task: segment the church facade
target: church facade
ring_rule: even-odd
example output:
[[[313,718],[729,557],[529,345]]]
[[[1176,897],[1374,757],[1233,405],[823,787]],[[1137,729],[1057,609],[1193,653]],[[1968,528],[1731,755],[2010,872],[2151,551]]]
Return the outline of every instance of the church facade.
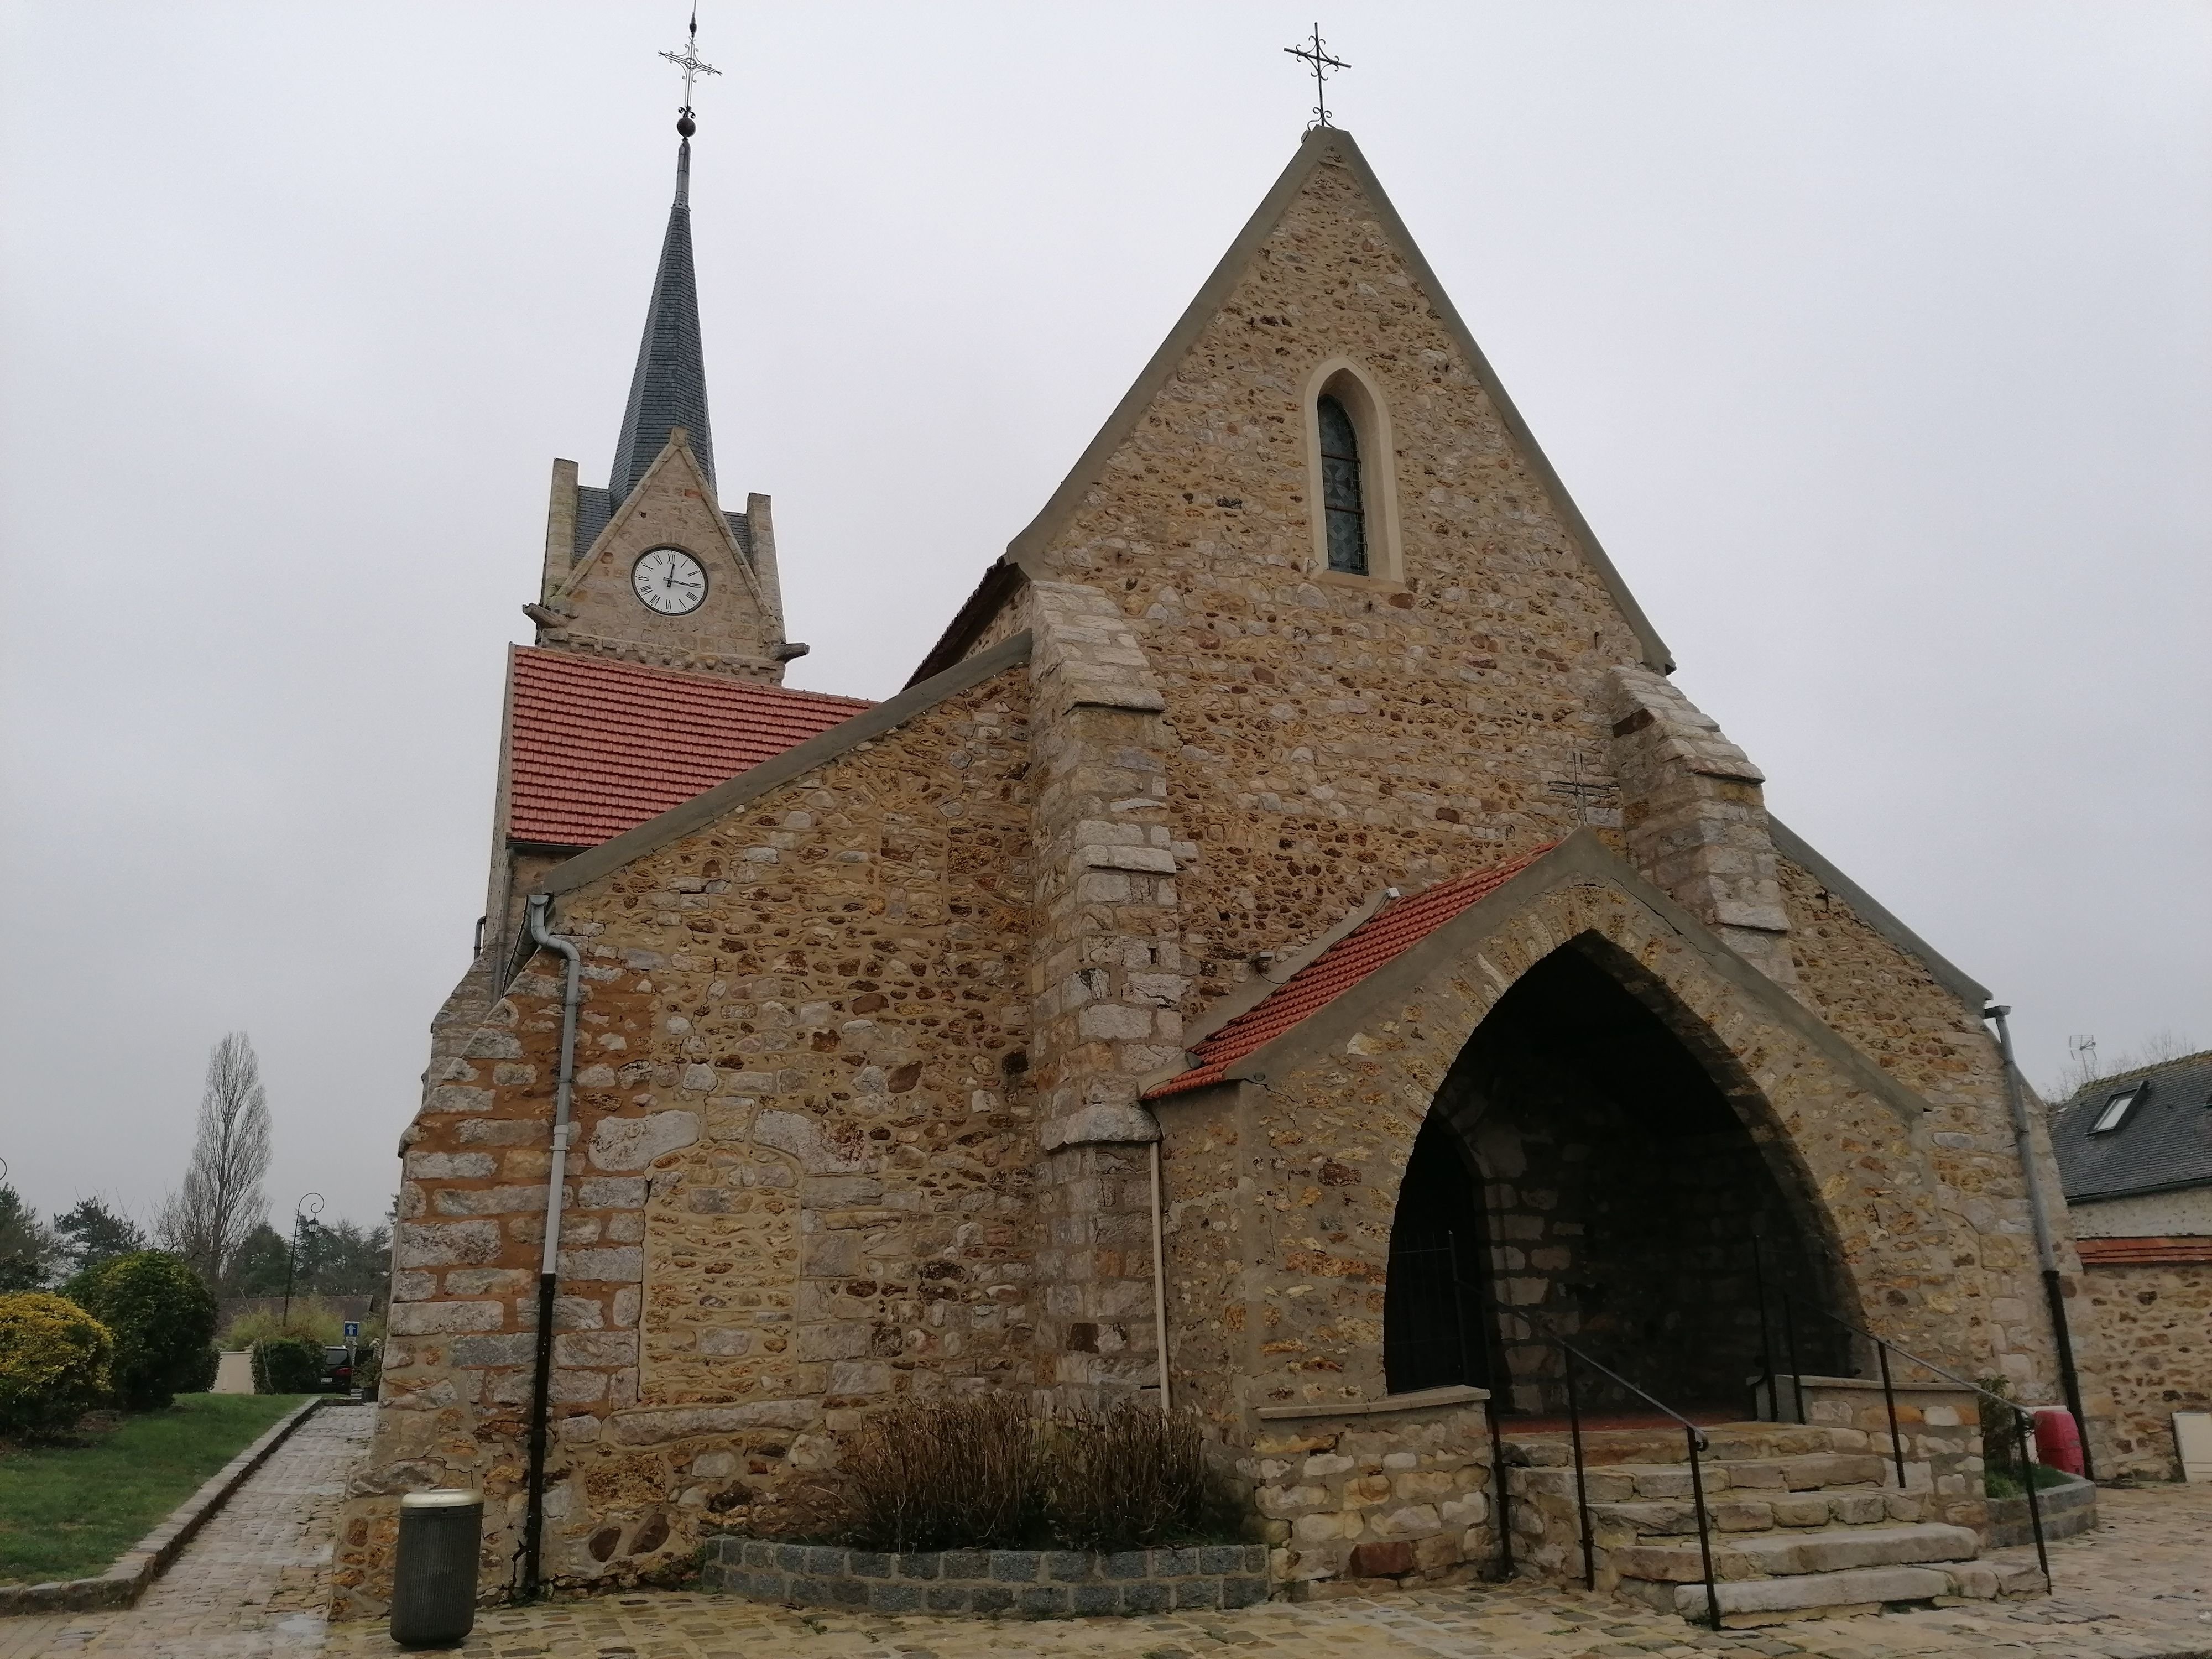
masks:
[[[487,1494],[487,1578],[528,1552],[553,1582],[647,1581],[716,1532],[802,1525],[843,1432],[890,1401],[936,1390],[1006,1389],[1048,1401],[1142,1391],[1201,1416],[1290,1589],[1487,1561],[1502,1540],[1488,1414],[1539,1423],[1563,1408],[1566,1340],[1670,1406],[1750,1413],[1753,1378],[1865,1376],[1865,1332],[2040,1402],[2064,1386],[1987,994],[1764,810],[1761,771],[1670,683],[1671,659],[1528,432],[1347,133],[1316,127],[1065,483],[964,601],[905,691],[878,705],[793,691],[767,497],[726,512],[716,490],[680,196],[608,490],[557,462],[534,646],[513,651],[483,949],[435,1023],[422,1107],[406,1133],[389,1340],[371,1460],[348,1500],[337,1554],[338,1611],[383,1605],[400,1493],[458,1484]],[[2095,1328],[2077,1318],[2071,1345],[2094,1441],[2107,1415]],[[2057,1269],[2069,1296],[2081,1274],[2059,1212]]]

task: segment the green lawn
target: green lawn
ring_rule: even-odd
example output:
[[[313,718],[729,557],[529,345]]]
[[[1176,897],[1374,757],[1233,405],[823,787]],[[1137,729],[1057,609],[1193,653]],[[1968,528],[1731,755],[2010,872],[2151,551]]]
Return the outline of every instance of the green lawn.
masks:
[[[94,1576],[104,1570],[305,1395],[181,1395],[168,1410],[127,1417],[114,1429],[77,1445],[11,1448],[0,1455],[0,1582],[40,1582]]]

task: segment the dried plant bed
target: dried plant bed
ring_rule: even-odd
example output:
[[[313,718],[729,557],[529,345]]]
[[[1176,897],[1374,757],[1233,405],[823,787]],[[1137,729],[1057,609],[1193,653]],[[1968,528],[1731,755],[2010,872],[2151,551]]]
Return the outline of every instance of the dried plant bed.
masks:
[[[1268,1595],[1267,1546],[1245,1544],[1113,1552],[1045,1550],[956,1550],[890,1553],[834,1547],[786,1544],[725,1535],[708,1541],[702,1574],[702,1587],[763,1602],[881,1613],[1049,1618],[1157,1613],[1176,1610],[1235,1608],[1265,1601]]]

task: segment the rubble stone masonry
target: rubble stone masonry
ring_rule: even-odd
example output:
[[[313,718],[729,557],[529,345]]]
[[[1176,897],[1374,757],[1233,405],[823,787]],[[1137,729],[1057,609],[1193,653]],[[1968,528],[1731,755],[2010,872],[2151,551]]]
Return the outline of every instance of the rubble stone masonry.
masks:
[[[2179,1479],[2181,1471],[2172,1418],[2175,1412],[2212,1412],[2212,1240],[2197,1240],[2206,1247],[2193,1261],[2097,1263],[2087,1268],[2085,1299],[2094,1310],[2107,1354],[2103,1372],[2112,1401],[2112,1439],[2097,1471],[2101,1479],[2123,1474],[2160,1480]]]
[[[546,1570],[563,1578],[645,1574],[695,1546],[701,1524],[762,1523],[803,1502],[805,1475],[827,1455],[825,1436],[912,1370],[1003,1385],[1027,1376],[1032,1270],[1024,1229],[1036,1127],[1009,1077],[1026,1047],[1029,917],[1027,675],[1018,665],[562,899],[555,924],[585,950],[574,1138],[563,1218]],[[368,1468],[347,1503],[335,1572],[336,1605],[348,1616],[374,1613],[386,1598],[398,1493],[431,1484],[477,1486],[486,1493],[485,1583],[506,1583],[523,1514],[523,1443],[562,994],[558,957],[541,951],[447,1067],[410,1134],[396,1244],[392,1336]]]
[[[1036,576],[1093,584],[1119,602],[1157,672],[1177,745],[1168,763],[1171,818],[1198,855],[1177,877],[1193,983],[1185,1008],[1204,1007],[1249,975],[1250,958],[1317,936],[1382,884],[1419,886],[1524,853],[1583,822],[1585,803],[1553,786],[1607,773],[1606,675],[1638,657],[1638,643],[1367,198],[1344,167],[1319,165],[1048,546],[1024,557]],[[1311,370],[1340,356],[1358,362],[1389,402],[1398,493],[1406,576],[1402,583],[1315,569],[1302,404]],[[1615,810],[1601,798],[1586,809],[1601,823]]]
[[[1836,1281],[1836,1311],[1933,1358],[2057,1397],[2004,1079],[1978,1006],[1775,845],[1755,767],[1659,675],[1664,658],[1340,135],[1323,130],[1079,473],[994,574],[946,650],[967,663],[827,738],[543,876],[585,957],[576,1115],[562,1228],[546,1571],[564,1581],[645,1579],[684,1560],[708,1530],[801,1531],[837,1433],[909,1389],[1021,1389],[1037,1399],[1092,1396],[1154,1380],[1151,1160],[1164,1174],[1169,1376],[1253,1493],[1279,1581],[1306,1585],[1457,1571],[1494,1541],[1486,1454],[1470,1401],[1385,1401],[1385,1281],[1393,1218],[1413,1143],[1472,1032],[1524,974],[1572,941],[1703,1066]],[[504,986],[489,962],[442,1017],[424,1107],[407,1139],[384,1398],[368,1470],[347,1500],[334,1575],[340,1617],[383,1606],[398,1493],[435,1484],[486,1492],[485,1583],[505,1583],[522,1517],[524,1433],[561,998],[558,959],[543,951]],[[1265,1075],[1141,1104],[1144,1086],[1181,1068],[1190,1029],[1375,896],[1504,864],[1558,848],[1264,1049]],[[1304,401],[1330,362],[1351,362],[1388,411],[1392,495],[1403,571],[1392,580],[1316,569]],[[576,650],[608,636],[634,552],[718,529],[678,445],[562,592]],[[747,611],[668,631],[665,647],[772,678],[772,597],[718,564],[718,595]],[[2099,1316],[2178,1320],[2191,1305],[2161,1280],[2157,1304],[2086,1293],[2070,1245],[2063,1261],[2094,1429],[2111,1410]],[[1497,1203],[1539,1297],[1577,1247],[1541,1218],[1549,1176]],[[2130,1401],[2172,1387],[2142,1363]]]
[[[1778,863],[1799,994],[1822,1019],[1927,1103],[1925,1151],[1960,1241],[1956,1298],[1945,1303],[1967,1345],[1990,1356],[1995,1370],[2012,1380],[2021,1399],[2053,1404],[2062,1398],[2022,1172],[1996,1046],[1973,1009],[1936,980],[1929,969],[1852,912],[1845,897],[1827,890],[1809,872],[1784,859]],[[2061,1208],[2051,1218],[2059,1243],[2062,1278],[2093,1437],[2101,1435],[2113,1407],[2103,1382],[2111,1363],[2096,1310],[2082,1296],[2081,1271]],[[2054,1199],[2063,1188],[2039,1114],[2030,1113],[2044,1190]]]

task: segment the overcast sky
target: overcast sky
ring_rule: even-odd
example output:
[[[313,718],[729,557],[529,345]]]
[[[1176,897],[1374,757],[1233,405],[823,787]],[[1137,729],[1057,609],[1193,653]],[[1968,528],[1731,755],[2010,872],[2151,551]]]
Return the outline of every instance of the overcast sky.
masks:
[[[3,1157],[23,1194],[48,1212],[97,1191],[144,1215],[179,1175],[209,1045],[242,1027],[263,1054],[276,1118],[275,1212],[318,1188],[335,1215],[374,1218],[392,1193],[433,1011],[465,965],[485,873],[503,646],[527,637],[553,457],[605,478],[671,186],[680,4],[153,5],[0,5],[5,772]],[[2208,537],[2212,497],[2212,9],[2176,3],[1335,3],[1323,32],[1351,64],[1331,97],[1680,666],[1677,680],[1767,770],[1776,812],[2007,1001],[2031,1076],[2058,1072],[2069,1034],[2095,1033],[2107,1058],[2160,1031],[2208,1044]],[[1295,148],[1311,96],[1282,49],[1311,19],[1281,4],[704,4],[694,219],[719,470],[726,494],[772,493],[799,686],[881,697],[898,687],[988,562],[1043,503]]]

